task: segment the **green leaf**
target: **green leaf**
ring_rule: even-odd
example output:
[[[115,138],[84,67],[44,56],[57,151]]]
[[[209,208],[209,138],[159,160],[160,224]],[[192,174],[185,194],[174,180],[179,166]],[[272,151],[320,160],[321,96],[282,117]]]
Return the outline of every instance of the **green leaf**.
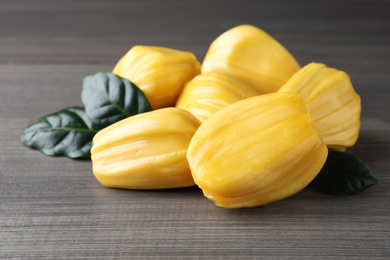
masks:
[[[83,81],[82,100],[87,114],[98,128],[103,128],[123,119],[140,113],[147,112],[152,110],[151,105],[141,90],[130,81],[110,73],[104,73],[101,72],[85,77]]]
[[[357,194],[380,182],[373,174],[370,168],[363,162],[361,160],[350,154],[342,152],[330,151],[326,162],[321,171],[311,183],[310,185],[328,194],[338,196],[345,196]]]
[[[97,131],[93,126],[91,121],[87,116],[83,108],[75,107],[69,107],[54,113],[44,116],[25,128],[21,136],[22,143],[28,147],[38,150],[47,155],[52,156],[66,156],[72,158],[89,158],[92,144],[92,140]]]

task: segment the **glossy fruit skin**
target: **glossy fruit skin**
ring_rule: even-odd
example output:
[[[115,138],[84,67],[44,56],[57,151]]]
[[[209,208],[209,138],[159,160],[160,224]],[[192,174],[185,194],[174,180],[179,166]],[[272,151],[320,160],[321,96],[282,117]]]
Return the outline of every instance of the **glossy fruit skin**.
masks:
[[[200,73],[200,64],[193,53],[164,47],[137,45],[132,48],[121,58],[113,69],[112,73],[129,80],[142,90],[145,95],[148,99],[153,109],[157,109],[165,107],[174,106],[179,95],[187,82]]]
[[[202,189],[205,196],[214,202],[218,206],[226,208],[237,208],[262,206],[292,196],[307,186],[318,174],[325,162],[328,150],[312,123],[311,119],[302,100],[298,94],[292,93],[273,93],[258,96],[239,101],[217,112],[201,125],[191,140],[188,150],[187,157],[195,183]]]
[[[93,145],[91,151],[94,175],[103,185],[116,188],[137,189],[160,189],[193,186],[194,182],[192,178],[186,156],[189,143],[193,135],[201,123],[190,113],[182,109],[171,107],[173,108],[165,108],[133,116],[118,122],[98,132],[93,139]]]
[[[201,70],[202,74],[212,71],[223,73],[252,87],[262,94],[275,92],[300,68],[299,64],[289,51],[282,46],[279,42],[261,29],[251,25],[244,24],[233,28],[225,32],[212,42],[203,61]]]
[[[248,85],[222,73],[212,71],[207,73],[198,75],[187,83],[177,102],[176,107],[184,109],[190,112],[198,118],[202,123],[213,114],[221,109],[230,105],[240,100],[257,95],[260,93]]]
[[[358,139],[360,128],[361,98],[355,91],[348,75],[344,72],[319,63],[309,63],[291,77],[289,81],[279,89],[279,92],[295,92],[300,94],[311,116],[313,122],[321,137],[330,149],[342,151],[354,145]]]

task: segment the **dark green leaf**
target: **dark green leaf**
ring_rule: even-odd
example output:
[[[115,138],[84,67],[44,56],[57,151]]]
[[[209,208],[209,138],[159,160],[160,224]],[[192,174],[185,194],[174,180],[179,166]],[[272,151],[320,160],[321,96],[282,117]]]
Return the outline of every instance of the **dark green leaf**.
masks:
[[[38,150],[47,155],[52,156],[66,156],[72,158],[90,158],[90,149],[92,145],[92,140],[97,131],[93,126],[91,121],[87,116],[83,108],[75,107],[70,107],[49,115],[44,116],[25,128],[21,136],[22,143],[28,147]]]
[[[145,112],[151,111],[152,109],[147,99],[141,90],[130,81],[110,73],[104,73],[101,72],[85,77],[83,81],[82,100],[87,114],[91,119],[99,128],[103,128],[114,123],[130,116]]]
[[[363,191],[373,185],[377,184],[379,181],[373,174],[370,168],[363,162],[351,154],[340,152],[330,151],[327,160],[321,171],[311,183],[310,185],[328,194],[338,196],[344,196],[353,195]]]

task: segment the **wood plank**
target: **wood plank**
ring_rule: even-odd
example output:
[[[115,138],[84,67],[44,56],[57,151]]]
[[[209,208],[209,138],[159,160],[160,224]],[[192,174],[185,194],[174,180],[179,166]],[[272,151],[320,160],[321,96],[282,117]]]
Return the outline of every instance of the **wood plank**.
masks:
[[[70,258],[93,258],[97,259],[137,257],[177,257],[188,256],[253,257],[262,256],[281,258],[287,256],[297,259],[302,257],[335,258],[357,258],[367,256],[383,260],[389,253],[388,199],[390,195],[390,178],[386,173],[389,166],[389,127],[372,118],[363,118],[361,138],[352,152],[366,161],[382,181],[381,185],[372,188],[360,195],[347,198],[336,198],[308,189],[289,199],[261,208],[232,211],[218,208],[204,198],[199,190],[195,188],[161,191],[132,191],[109,189],[100,185],[93,176],[90,162],[58,158],[50,158],[22,146],[18,139],[21,129],[36,117],[70,105],[79,104],[80,78],[84,75],[107,67],[97,65],[0,65],[0,78],[5,79],[12,88],[6,88],[0,100],[2,121],[7,123],[0,131],[1,155],[0,212],[0,256],[11,259],[23,257],[42,258],[53,258],[66,255]],[[16,99],[18,103],[8,102]],[[381,98],[379,93],[374,98]]]
[[[177,1],[105,1],[101,0],[61,1],[37,0],[32,4],[26,0],[0,1],[0,259],[113,259],[150,258],[181,259],[185,258],[226,259],[390,259],[390,233],[389,216],[390,178],[388,174],[390,153],[390,112],[388,108],[390,53],[389,1],[249,1]],[[382,182],[359,195],[341,198],[329,196],[309,188],[288,199],[263,207],[250,209],[228,210],[216,207],[204,197],[198,188],[192,188],[155,191],[136,191],[104,188],[93,176],[90,161],[48,157],[23,146],[19,140],[21,130],[35,118],[68,106],[81,105],[80,96],[82,78],[99,71],[110,71],[119,57],[135,44],[160,45],[193,51],[201,61],[211,41],[222,32],[240,23],[251,23],[264,28],[288,48],[302,64],[312,61],[322,62],[349,72],[356,89],[362,98],[362,126],[358,143],[348,151],[364,160]]]

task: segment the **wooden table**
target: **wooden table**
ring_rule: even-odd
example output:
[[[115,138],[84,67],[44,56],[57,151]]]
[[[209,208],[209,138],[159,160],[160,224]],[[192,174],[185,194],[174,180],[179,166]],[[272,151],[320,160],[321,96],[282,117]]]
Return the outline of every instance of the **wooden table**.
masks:
[[[0,237],[0,258],[11,259],[118,259],[141,258],[270,259],[390,259],[389,199],[390,195],[390,114],[389,110],[390,80],[390,1],[286,1],[212,1],[150,1],[91,1],[12,0],[0,2]],[[156,45],[192,51],[202,60],[210,43],[225,30],[243,23],[253,24],[267,31],[287,48],[302,65],[312,61],[320,62],[347,72],[362,100],[361,134],[358,143],[349,152],[359,157],[371,167],[381,183],[356,196],[346,197],[333,197],[308,188],[288,199],[263,207],[249,209],[229,210],[216,207],[212,202],[204,198],[198,188],[179,189],[159,191],[135,191],[105,188],[92,175],[91,162],[59,158],[51,158],[23,146],[19,140],[22,129],[35,119],[68,106],[81,105],[80,95],[82,78],[99,71],[111,71],[116,62],[128,49],[137,44]]]

